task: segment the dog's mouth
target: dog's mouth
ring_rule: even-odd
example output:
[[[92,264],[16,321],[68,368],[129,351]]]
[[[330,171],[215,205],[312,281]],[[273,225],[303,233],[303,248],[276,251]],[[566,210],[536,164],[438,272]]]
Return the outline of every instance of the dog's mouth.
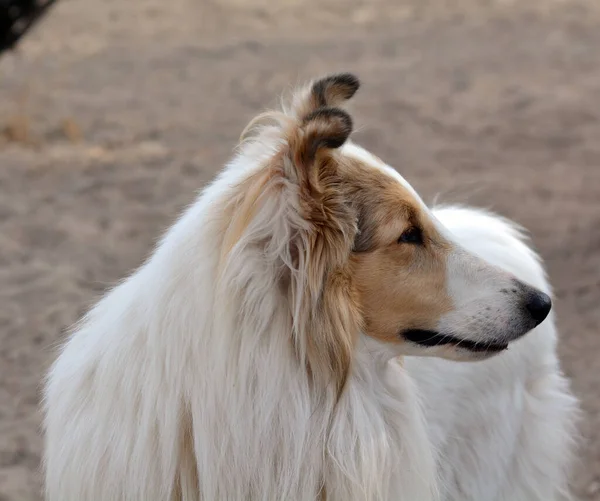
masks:
[[[495,353],[500,352],[508,348],[508,343],[488,342],[479,341],[479,342],[463,339],[450,335],[443,334],[435,331],[415,329],[413,329],[402,332],[402,337],[409,341],[424,347],[432,347],[444,345],[451,345],[457,348],[479,353]]]

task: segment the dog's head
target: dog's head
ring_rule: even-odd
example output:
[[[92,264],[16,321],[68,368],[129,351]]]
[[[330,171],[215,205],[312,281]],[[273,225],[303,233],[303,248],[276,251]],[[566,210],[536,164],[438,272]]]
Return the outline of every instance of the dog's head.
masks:
[[[434,216],[410,185],[393,169],[373,155],[348,141],[352,128],[351,116],[339,107],[357,91],[360,82],[351,74],[340,74],[317,80],[295,95],[289,110],[268,114],[277,124],[258,128],[240,154],[255,156],[260,166],[244,184],[243,195],[232,223],[235,240],[231,244],[258,247],[289,306],[293,346],[314,376],[332,377],[342,386],[351,362],[355,338],[361,333],[397,347],[397,354],[431,355],[458,360],[477,360],[496,354],[544,320],[551,308],[550,297],[464,250]]]

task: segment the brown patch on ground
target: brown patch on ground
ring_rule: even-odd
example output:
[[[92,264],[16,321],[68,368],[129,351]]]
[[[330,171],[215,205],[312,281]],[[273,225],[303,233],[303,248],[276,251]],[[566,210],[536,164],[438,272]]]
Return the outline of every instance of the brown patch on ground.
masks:
[[[364,88],[354,101],[357,140],[399,169],[429,201],[441,191],[443,200],[465,201],[489,206],[531,228],[536,246],[547,261],[556,293],[564,366],[587,412],[584,446],[573,484],[583,500],[600,500],[600,112],[600,4],[594,0],[519,2],[509,0],[405,1],[312,0],[124,1],[62,0],[24,41],[18,53],[0,59],[0,130],[18,110],[14,97],[28,87],[27,118],[34,145],[4,141],[0,149],[0,501],[39,501],[40,420],[38,410],[40,380],[64,331],[104,289],[139,264],[161,232],[230,155],[244,124],[291,84],[334,71],[352,71],[360,76]],[[73,116],[86,136],[77,144],[54,132],[64,116]]]

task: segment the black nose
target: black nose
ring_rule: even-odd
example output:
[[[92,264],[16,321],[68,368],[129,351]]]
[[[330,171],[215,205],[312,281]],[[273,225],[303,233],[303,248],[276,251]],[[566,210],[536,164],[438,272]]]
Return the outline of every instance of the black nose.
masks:
[[[552,306],[552,302],[550,297],[546,294],[542,292],[534,292],[528,299],[526,303],[526,308],[538,326],[548,315],[550,311]]]

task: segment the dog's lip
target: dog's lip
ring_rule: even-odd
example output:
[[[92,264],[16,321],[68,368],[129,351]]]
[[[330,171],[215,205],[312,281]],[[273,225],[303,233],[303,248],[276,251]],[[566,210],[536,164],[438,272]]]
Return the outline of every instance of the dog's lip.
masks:
[[[504,342],[478,342],[441,333],[436,331],[417,329],[411,329],[402,332],[402,336],[409,341],[422,346],[431,347],[445,345],[450,345],[473,352],[500,352],[508,348],[508,343]]]

